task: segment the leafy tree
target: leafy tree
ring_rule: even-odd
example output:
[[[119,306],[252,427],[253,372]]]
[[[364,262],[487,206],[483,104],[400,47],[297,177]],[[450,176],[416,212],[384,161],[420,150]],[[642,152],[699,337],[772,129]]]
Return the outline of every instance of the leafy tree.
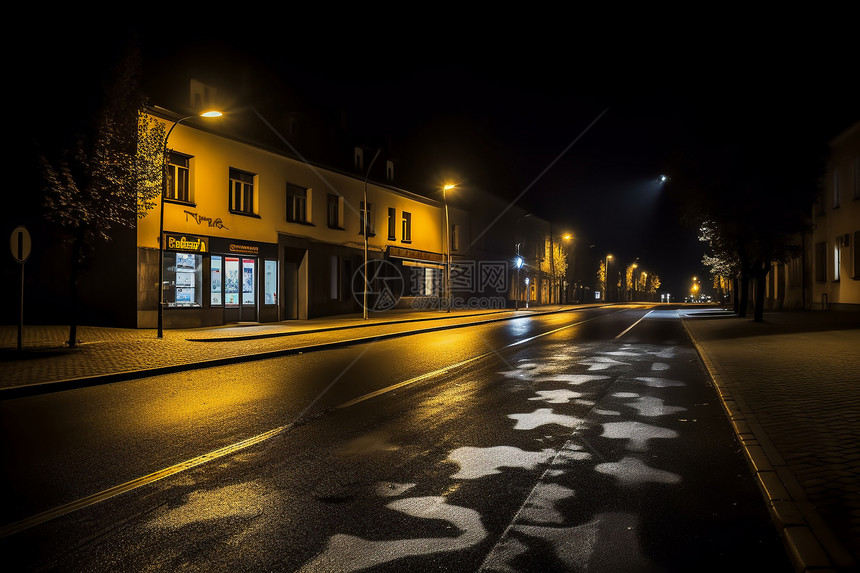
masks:
[[[567,269],[567,258],[564,250],[563,245],[546,240],[545,243],[544,255],[540,262],[540,270],[546,275],[550,277],[551,284],[550,295],[550,302],[558,302],[556,285],[560,284],[560,280],[564,277]]]
[[[112,234],[117,227],[133,228],[137,218],[141,217],[156,204],[155,197],[159,194],[163,156],[160,145],[164,138],[164,128],[143,114],[144,100],[139,88],[140,57],[133,45],[112,71],[95,107],[96,111],[74,137],[72,146],[50,157],[43,153],[39,159],[44,183],[46,218],[60,228],[70,246],[69,320],[70,324],[68,344],[72,348],[77,344],[78,278],[97,241],[111,241]]]

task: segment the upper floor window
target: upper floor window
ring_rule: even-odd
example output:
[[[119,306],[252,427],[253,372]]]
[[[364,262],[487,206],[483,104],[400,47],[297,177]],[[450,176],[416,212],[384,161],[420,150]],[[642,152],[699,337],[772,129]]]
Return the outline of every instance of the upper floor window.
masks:
[[[167,188],[165,198],[178,201],[186,202],[190,202],[189,167],[189,156],[174,152],[169,152],[168,159]]]
[[[310,222],[309,213],[309,200],[310,190],[304,187],[287,183],[286,212],[286,217],[287,221],[305,223]]]
[[[327,198],[327,223],[329,227],[341,229],[343,225],[342,214],[342,209],[343,197],[335,195],[329,194]]]
[[[396,240],[396,208],[388,208],[388,240]]]
[[[840,205],[840,188],[839,171],[834,169],[833,174],[833,182],[832,180],[833,188],[833,208],[838,208]]]
[[[860,158],[855,158],[853,162],[853,199],[860,199]]]
[[[230,168],[229,173],[230,203],[230,210],[234,212],[246,214],[252,214],[255,212],[254,197],[255,192],[254,187],[255,174],[242,171],[234,168]]]
[[[360,225],[359,234],[364,234],[365,226],[367,230],[367,236],[375,236],[375,231],[373,213],[373,204],[368,202],[367,205],[367,209],[365,209],[365,202],[361,201],[360,204],[360,211],[359,215],[360,219]]]
[[[459,251],[460,247],[460,225],[454,224],[451,229],[451,247],[453,251]]]
[[[401,240],[404,242],[411,242],[411,213],[404,211],[402,221],[402,236]]]

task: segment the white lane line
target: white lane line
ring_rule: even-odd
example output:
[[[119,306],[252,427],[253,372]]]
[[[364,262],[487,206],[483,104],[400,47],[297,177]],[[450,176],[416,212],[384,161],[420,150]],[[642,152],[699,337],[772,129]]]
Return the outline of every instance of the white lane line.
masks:
[[[654,310],[650,310],[652,311],[649,311],[638,320],[635,322],[630,326],[615,337],[617,339],[621,337],[636,326],[650,314]]]

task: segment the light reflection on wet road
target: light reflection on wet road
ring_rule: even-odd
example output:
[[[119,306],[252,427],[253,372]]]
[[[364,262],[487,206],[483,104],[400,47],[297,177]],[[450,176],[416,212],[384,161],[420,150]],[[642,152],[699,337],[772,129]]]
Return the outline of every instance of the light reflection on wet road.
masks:
[[[596,319],[603,312],[568,314],[430,334],[228,368],[159,378],[67,394],[61,406],[83,408],[86,424],[54,453],[54,463],[71,459],[75,486],[64,488],[46,479],[33,489],[34,495],[52,488],[46,505],[139,475],[294,420],[302,412],[306,422],[256,448],[129,493],[128,518],[118,500],[71,515],[53,526],[59,534],[88,539],[67,562],[71,570],[121,561],[130,571],[153,565],[224,571],[263,570],[356,571],[368,566],[378,571],[695,570],[729,568],[754,548],[759,562],[775,572],[787,563],[728,427],[679,324],[654,315],[618,339],[614,338],[647,312],[633,309]],[[340,409],[334,408],[355,398],[480,355],[481,359]],[[55,426],[43,434],[51,438],[73,426],[58,405]],[[110,451],[123,451],[126,462],[110,472],[102,466]],[[557,332],[511,347],[519,340],[553,330]],[[50,398],[32,404],[50,414]],[[128,520],[118,532],[104,521]],[[147,420],[123,424],[142,411]]]

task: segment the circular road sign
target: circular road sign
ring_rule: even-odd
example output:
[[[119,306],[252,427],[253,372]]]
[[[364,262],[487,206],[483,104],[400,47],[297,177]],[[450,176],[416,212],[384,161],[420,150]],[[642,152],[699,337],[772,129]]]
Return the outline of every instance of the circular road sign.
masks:
[[[27,228],[20,226],[13,230],[10,239],[10,246],[13,257],[20,263],[25,262],[29,256],[31,251],[31,238]]]

